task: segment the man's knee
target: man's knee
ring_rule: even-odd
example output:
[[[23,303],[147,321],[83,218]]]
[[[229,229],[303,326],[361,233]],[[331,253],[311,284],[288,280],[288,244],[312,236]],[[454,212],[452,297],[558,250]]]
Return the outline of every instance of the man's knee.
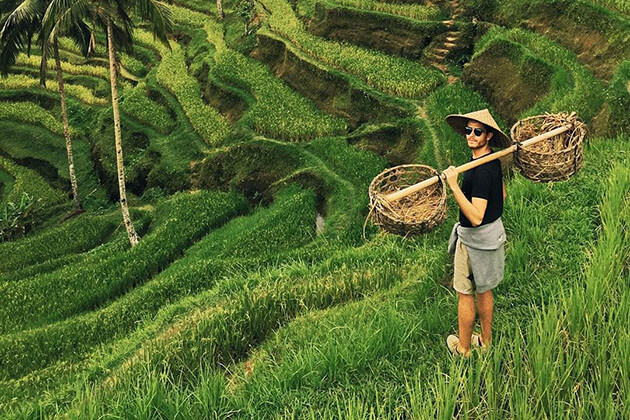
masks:
[[[470,304],[474,306],[474,295],[472,294],[463,293],[458,291],[458,297],[459,301],[466,304]]]
[[[478,300],[479,298],[483,299],[486,299],[492,297],[492,289],[491,289],[484,292],[478,292],[476,293]]]

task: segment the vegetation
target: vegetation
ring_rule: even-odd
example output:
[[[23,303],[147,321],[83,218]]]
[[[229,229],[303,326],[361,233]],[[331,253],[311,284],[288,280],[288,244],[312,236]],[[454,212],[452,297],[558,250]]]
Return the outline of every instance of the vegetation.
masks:
[[[539,73],[547,73],[544,69],[544,65],[538,65],[538,72],[532,63],[538,61],[553,66],[555,70],[551,82],[550,92],[541,100],[537,101],[535,105],[519,116],[521,118],[546,112],[556,112],[570,108],[576,110],[583,119],[590,121],[603,104],[603,89],[599,81],[579,63],[574,53],[547,39],[534,33],[520,29],[505,30],[499,27],[494,27],[477,44],[473,60],[491,48],[495,51],[493,57],[511,57],[522,62],[521,66],[526,66],[522,71],[531,74],[533,70]],[[534,87],[540,86],[544,81],[539,76],[530,80]],[[527,56],[540,57],[526,60]],[[516,44],[517,48],[509,48]]]
[[[174,46],[172,51],[164,56],[158,68],[156,75],[157,81],[171,91],[177,98],[193,126],[199,134],[209,145],[214,146],[220,144],[228,133],[228,124],[224,117],[213,108],[204,104],[201,98],[198,84],[187,72],[183,50],[178,46]]]
[[[148,96],[148,90],[146,82],[140,82],[129,92],[122,97],[121,110],[125,113],[131,115],[139,121],[143,123],[151,126],[160,132],[165,134],[174,128],[175,122],[172,120],[166,107],[149,99]]]
[[[47,111],[39,106],[30,102],[14,102],[10,103],[0,103],[0,119],[7,120],[14,120],[29,124],[35,124],[40,125],[53,133],[59,135],[63,135],[63,127],[61,123]]]
[[[0,419],[184,418],[414,419],[489,418],[628,418],[629,313],[630,207],[628,16],[623,2],[583,0],[485,1],[461,0],[454,23],[450,3],[355,0],[131,1],[7,0],[0,7],[0,88]],[[383,232],[366,220],[370,212],[369,185],[382,170],[398,164],[426,164],[438,170],[470,160],[470,148],[444,120],[445,115],[488,108],[505,133],[516,120],[546,112],[575,111],[588,127],[583,168],[567,181],[542,184],[523,179],[507,159],[504,163],[507,197],[502,219],[507,231],[505,278],[496,290],[492,349],[455,361],[445,347],[445,337],[457,329],[457,295],[451,288],[452,258],[444,249],[459,209],[449,193],[446,221],[428,234],[404,238]],[[74,204],[66,139],[72,139],[72,158],[81,210]],[[443,46],[449,50],[443,68],[426,66]],[[424,35],[409,45],[405,30]]]
[[[216,50],[214,56],[215,64],[211,70],[218,78],[247,92],[247,96],[255,98],[243,122],[251,126],[257,132],[275,138],[284,138],[295,140],[339,133],[345,130],[345,124],[340,118],[334,118],[321,112],[311,103],[288,88],[276,78],[271,75],[263,65],[229,49],[225,44],[220,26],[213,22],[207,21],[204,26],[209,42],[215,46]]]
[[[24,234],[31,229],[35,222],[34,217],[37,202],[31,197],[24,193],[21,199],[18,203],[9,202],[3,205],[5,207],[0,209],[0,243],[12,240]]]
[[[338,70],[348,72],[374,88],[395,95],[406,97],[420,97],[425,95],[437,86],[443,82],[443,77],[439,72],[426,68],[415,62],[374,52],[364,49],[335,42],[325,41],[309,34],[304,28],[302,22],[298,20],[291,8],[284,0],[267,0],[263,1],[272,13],[269,19],[270,28],[275,32],[290,39],[302,52]]]
[[[401,4],[385,2],[379,2],[372,0],[330,0],[331,3],[352,7],[363,10],[367,10],[392,14],[408,17],[421,21],[433,21],[442,20],[443,15],[439,8],[433,5],[429,6],[420,4]],[[307,10],[313,10],[315,6],[305,6]],[[304,4],[309,2],[301,2]],[[313,0],[312,4],[316,3]]]

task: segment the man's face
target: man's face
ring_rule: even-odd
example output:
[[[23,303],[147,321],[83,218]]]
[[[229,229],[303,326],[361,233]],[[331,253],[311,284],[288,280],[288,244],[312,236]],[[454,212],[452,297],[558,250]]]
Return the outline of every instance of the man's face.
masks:
[[[476,121],[471,120],[467,122],[466,133],[466,139],[469,147],[474,150],[479,149],[485,148],[488,144],[494,133],[488,132],[485,125]]]

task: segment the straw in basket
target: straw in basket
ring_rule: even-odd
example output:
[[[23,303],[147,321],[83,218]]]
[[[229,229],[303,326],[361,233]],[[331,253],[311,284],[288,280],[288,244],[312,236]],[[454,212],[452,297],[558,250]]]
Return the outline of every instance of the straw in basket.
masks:
[[[561,113],[540,115],[523,119],[514,124],[511,130],[511,137],[518,147],[513,158],[516,166],[524,177],[535,182],[544,182],[566,180],[581,169],[583,161],[583,142],[586,132],[585,125],[578,118],[576,113]],[[521,142],[539,133],[549,131],[569,124],[572,130],[525,147]]]

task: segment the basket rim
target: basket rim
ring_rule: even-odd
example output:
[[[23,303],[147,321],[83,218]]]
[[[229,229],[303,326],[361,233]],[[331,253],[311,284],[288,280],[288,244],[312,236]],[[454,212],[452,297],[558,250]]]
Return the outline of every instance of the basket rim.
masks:
[[[442,192],[440,195],[440,205],[435,207],[435,209],[427,219],[419,222],[410,222],[402,220],[394,214],[393,217],[388,214],[386,215],[380,212],[379,211],[375,219],[384,218],[393,223],[408,226],[413,229],[415,227],[420,227],[427,224],[432,219],[441,212],[441,208],[447,203],[447,197],[444,182],[439,176],[439,183],[442,184]],[[430,166],[422,164],[405,164],[399,165],[384,170],[373,179],[369,187],[368,192],[370,199],[370,205],[374,207],[374,196],[377,195],[374,191],[375,185],[379,182],[390,172],[396,169],[409,168],[426,168],[439,174],[437,170]]]
[[[523,123],[524,122],[529,120],[543,117],[544,118],[548,117],[550,115],[555,115],[553,114],[538,114],[532,116],[517,120],[512,126],[510,130],[510,137],[511,135],[513,141],[513,135],[514,131],[518,125]],[[575,126],[578,127],[583,128],[584,123],[582,120],[578,118],[577,121],[581,123],[580,124]]]
[[[586,135],[586,131],[584,127],[584,123],[579,120],[580,124],[574,126],[571,135],[573,135],[578,130],[580,130],[582,135],[578,137],[578,141],[567,147],[563,149],[556,151],[539,151],[533,150],[523,147],[519,147],[516,151],[524,151],[525,153],[541,155],[555,155],[563,153],[572,151],[581,144],[584,140],[584,136]],[[525,121],[532,119],[543,117],[548,117],[544,114],[540,114],[534,116],[528,117],[518,121],[513,125],[510,131],[511,140],[513,145],[519,145],[522,143],[514,139],[515,135],[515,131],[517,127]]]
[[[430,166],[422,164],[402,164],[385,169],[375,176],[371,182],[368,188],[368,192],[372,191],[374,186],[378,180],[388,173],[396,169],[404,168],[417,167],[422,167],[427,168],[439,174],[440,172]],[[442,182],[441,177],[439,182]]]

